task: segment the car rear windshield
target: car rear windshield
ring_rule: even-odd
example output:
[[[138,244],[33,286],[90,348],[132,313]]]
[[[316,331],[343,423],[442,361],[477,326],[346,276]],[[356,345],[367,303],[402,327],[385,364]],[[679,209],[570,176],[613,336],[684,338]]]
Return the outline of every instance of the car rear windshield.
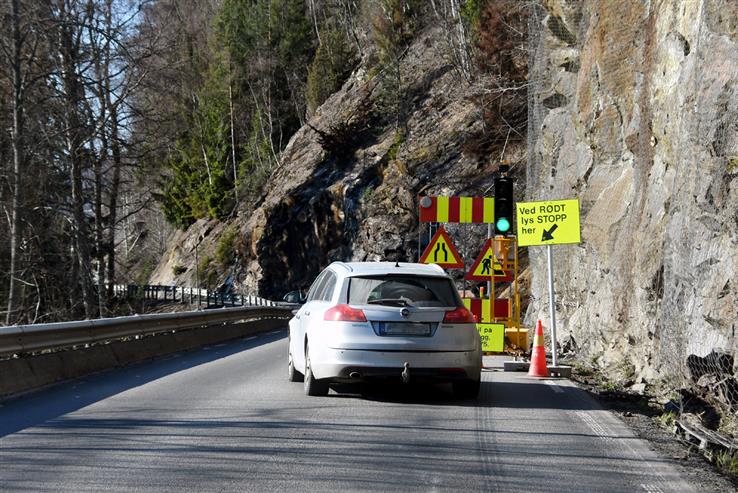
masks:
[[[461,306],[461,301],[450,279],[445,278],[403,275],[382,275],[380,276],[372,276],[350,277],[348,288],[348,303],[356,305],[373,304],[395,306],[437,307],[456,307]]]

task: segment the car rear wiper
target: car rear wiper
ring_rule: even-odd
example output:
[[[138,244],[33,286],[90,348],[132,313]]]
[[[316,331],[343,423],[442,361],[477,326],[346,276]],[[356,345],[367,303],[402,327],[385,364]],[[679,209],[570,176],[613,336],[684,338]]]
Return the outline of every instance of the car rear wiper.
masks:
[[[403,307],[412,305],[405,299],[403,298],[380,298],[378,299],[367,300],[367,304],[374,304],[396,306],[401,306]]]

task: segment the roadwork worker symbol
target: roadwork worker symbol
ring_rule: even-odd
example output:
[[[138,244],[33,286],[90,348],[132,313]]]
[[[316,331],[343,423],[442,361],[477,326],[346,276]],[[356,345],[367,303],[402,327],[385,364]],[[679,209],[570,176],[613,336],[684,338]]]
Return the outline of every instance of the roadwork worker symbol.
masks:
[[[482,260],[482,270],[481,274],[484,275],[490,275],[491,273],[492,256],[491,255],[486,257]]]

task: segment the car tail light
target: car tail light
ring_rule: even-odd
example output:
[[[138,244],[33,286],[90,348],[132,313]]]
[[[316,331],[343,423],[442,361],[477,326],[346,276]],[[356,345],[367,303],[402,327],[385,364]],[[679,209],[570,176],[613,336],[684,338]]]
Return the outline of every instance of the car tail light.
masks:
[[[459,307],[454,310],[445,312],[443,323],[455,324],[460,323],[476,323],[476,320],[474,316],[467,308],[463,307]]]
[[[324,315],[324,320],[329,321],[358,322],[368,322],[362,309],[357,309],[345,304],[341,304],[333,307],[327,310]]]

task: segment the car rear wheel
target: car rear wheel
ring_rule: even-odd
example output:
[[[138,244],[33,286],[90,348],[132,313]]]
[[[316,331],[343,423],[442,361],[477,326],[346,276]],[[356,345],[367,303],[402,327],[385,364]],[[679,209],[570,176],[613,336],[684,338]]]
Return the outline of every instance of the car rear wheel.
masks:
[[[328,381],[316,379],[313,375],[311,366],[308,346],[306,344],[305,353],[305,359],[306,363],[304,377],[304,386],[305,394],[309,396],[324,396],[328,394],[329,386]]]
[[[474,380],[463,380],[461,381],[456,381],[452,383],[453,393],[456,398],[463,399],[477,399],[480,389],[480,381]]]
[[[303,375],[298,371],[296,369],[294,365],[294,361],[291,352],[288,352],[288,380],[291,382],[299,382],[303,381]]]

